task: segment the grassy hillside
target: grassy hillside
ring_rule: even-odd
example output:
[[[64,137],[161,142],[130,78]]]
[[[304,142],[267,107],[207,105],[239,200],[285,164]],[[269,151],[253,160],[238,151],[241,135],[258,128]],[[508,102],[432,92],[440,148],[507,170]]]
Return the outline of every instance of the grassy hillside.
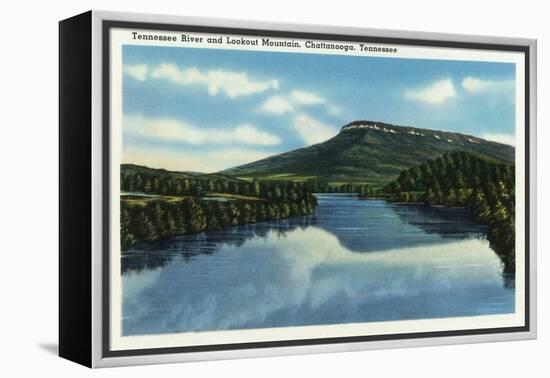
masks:
[[[220,179],[237,182],[240,180],[222,173],[212,173],[210,174],[198,172],[191,172],[171,171],[159,168],[152,168],[144,166],[132,164],[121,164],[121,178],[132,176],[140,175],[144,177],[148,176],[160,178],[186,178],[193,179],[191,178],[200,179]]]
[[[510,163],[514,161],[514,147],[481,139],[473,136],[456,133],[391,125],[385,123],[366,121],[355,121],[343,127],[339,134],[325,142],[281,154],[226,170],[220,173],[244,179],[283,179],[296,181],[317,180],[332,182],[356,182],[365,183],[375,186],[381,186],[396,178],[402,170],[452,151],[465,151],[496,162],[506,162]]]

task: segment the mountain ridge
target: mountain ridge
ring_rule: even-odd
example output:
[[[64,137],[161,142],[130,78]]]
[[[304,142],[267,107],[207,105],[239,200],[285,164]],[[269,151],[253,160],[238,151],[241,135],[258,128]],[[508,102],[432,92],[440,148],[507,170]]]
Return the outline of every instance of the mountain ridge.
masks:
[[[393,180],[402,170],[452,151],[466,151],[497,162],[513,164],[515,153],[514,147],[462,133],[395,125],[383,122],[357,120],[342,126],[338,134],[324,142],[301,148],[228,169],[220,172],[234,177],[268,179],[274,177],[299,180],[308,179],[342,182],[363,182],[379,186]]]

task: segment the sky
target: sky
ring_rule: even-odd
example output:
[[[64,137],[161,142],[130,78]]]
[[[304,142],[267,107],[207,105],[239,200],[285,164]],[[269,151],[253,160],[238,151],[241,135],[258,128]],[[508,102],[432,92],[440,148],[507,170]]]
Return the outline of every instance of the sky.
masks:
[[[407,59],[384,57],[350,56],[193,48],[125,45],[123,49],[123,162],[181,171],[215,172],[276,154],[322,142],[336,135],[342,126],[355,120],[371,120],[399,125],[459,132],[513,145],[515,129],[515,65],[507,63]]]

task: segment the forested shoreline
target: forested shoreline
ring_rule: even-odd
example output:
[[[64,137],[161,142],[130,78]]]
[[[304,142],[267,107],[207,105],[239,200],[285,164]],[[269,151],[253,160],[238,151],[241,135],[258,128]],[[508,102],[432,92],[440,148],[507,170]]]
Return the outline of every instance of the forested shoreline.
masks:
[[[121,170],[121,207],[120,211],[121,229],[121,246],[124,250],[141,241],[160,240],[171,236],[201,233],[207,231],[217,230],[239,225],[312,214],[318,201],[305,184],[286,181],[250,182],[229,178],[219,175],[192,175],[161,170],[153,170],[135,166],[123,166]]]
[[[305,185],[308,190],[314,193],[355,193],[367,195],[375,195],[375,191],[372,186],[364,183],[338,183],[319,180],[311,180],[305,182]]]
[[[340,183],[311,180],[298,181],[256,180],[243,180],[220,174],[201,174],[166,171],[131,165],[123,165],[121,171],[121,245],[124,250],[141,241],[159,240],[177,235],[195,234],[239,225],[313,214],[317,205],[317,200],[313,193],[357,193],[360,198],[379,197],[393,202],[416,203],[449,207],[465,207],[476,220],[489,226],[487,236],[492,248],[502,259],[505,273],[515,272],[515,170],[513,165],[505,164],[467,152],[452,152],[402,171],[396,179],[383,187],[373,187],[365,183]]]
[[[501,259],[506,273],[513,273],[515,269],[515,170],[513,165],[496,163],[467,152],[453,152],[402,171],[398,178],[384,187],[382,191],[387,200],[406,203],[415,202],[451,207],[465,207],[476,220],[489,226],[487,238],[492,248]]]

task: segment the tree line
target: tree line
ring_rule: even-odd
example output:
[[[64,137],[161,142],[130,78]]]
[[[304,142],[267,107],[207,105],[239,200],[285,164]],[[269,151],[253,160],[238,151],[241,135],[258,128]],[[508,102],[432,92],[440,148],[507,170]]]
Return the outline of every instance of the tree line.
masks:
[[[293,200],[286,199],[277,201],[251,200],[214,201],[196,198],[184,198],[179,201],[151,200],[144,203],[136,204],[131,201],[121,200],[121,245],[124,250],[139,241],[149,241],[158,240],[177,235],[195,234],[207,231],[219,230],[233,226],[306,215],[313,213],[317,203],[315,196],[309,193],[304,198]]]
[[[453,152],[402,171],[397,179],[385,186],[382,190],[390,200],[404,202],[422,202],[433,205],[454,206],[466,207],[477,220],[485,224],[489,225],[487,237],[493,249],[499,256],[503,262],[505,272],[515,272],[515,168],[511,165],[495,163],[466,152]]]
[[[372,196],[375,195],[375,191],[370,185],[362,183],[335,183],[326,181],[314,180],[311,180],[304,182],[304,186],[310,191],[314,193],[355,193]]]
[[[177,249],[168,254],[161,254],[152,259],[147,257],[127,259],[122,259],[121,264],[121,269],[123,273],[128,272],[139,272],[145,270],[149,270],[164,266],[171,261],[178,255],[187,260],[199,254],[212,254],[217,249],[212,245],[219,244],[219,236],[211,233],[206,233],[201,235],[197,235],[193,240],[193,249]],[[264,238],[274,229],[267,227],[249,227],[243,226],[236,232],[225,235],[223,241],[224,245],[230,245],[236,247],[240,247],[247,241],[255,237]],[[284,237],[287,233],[296,229],[304,229],[316,223],[316,217],[302,217],[298,220],[281,223],[276,230],[277,237]],[[163,241],[159,240],[158,242],[140,246],[140,250],[153,250],[164,249]]]
[[[357,193],[370,196],[376,195],[375,189],[365,183],[340,183],[321,180],[294,181],[288,180],[241,180],[218,174],[193,175],[152,169],[130,165],[122,165],[120,179],[122,191],[130,193],[135,192],[154,194],[182,196],[186,195],[201,196],[211,193],[224,193],[270,199],[294,199],[303,197],[306,192],[319,193]]]
[[[131,193],[135,192],[151,194],[178,196],[193,196],[200,197],[212,193],[220,193],[254,197],[270,200],[296,200],[304,197],[311,192],[311,187],[305,183],[289,181],[260,181],[256,180],[248,181],[229,178],[219,175],[186,176],[178,174],[170,174],[165,171],[160,175],[154,170],[147,172],[137,172],[131,169],[126,169],[121,169],[121,191]]]
[[[195,176],[131,166],[121,166],[121,191],[126,193],[121,198],[121,247],[126,249],[137,242],[159,240],[175,235],[196,234],[207,231],[218,230],[233,226],[311,214],[316,209],[317,201],[310,188],[305,183],[285,181],[247,181],[228,178],[220,175],[201,175]],[[160,196],[150,198],[139,197],[139,192]]]

